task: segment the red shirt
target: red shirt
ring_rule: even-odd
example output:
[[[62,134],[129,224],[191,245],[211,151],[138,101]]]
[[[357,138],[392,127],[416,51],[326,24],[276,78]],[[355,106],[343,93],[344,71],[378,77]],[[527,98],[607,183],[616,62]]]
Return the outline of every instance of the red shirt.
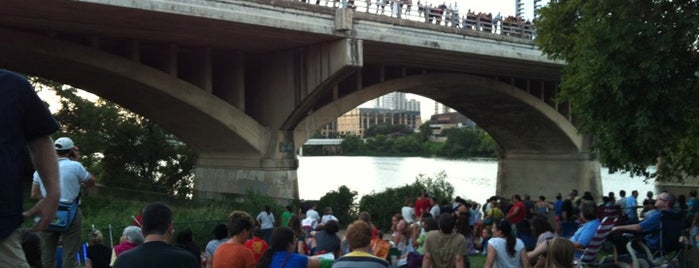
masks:
[[[244,245],[244,246],[252,251],[256,262],[259,262],[260,259],[268,247],[268,245],[265,240],[262,239],[258,237],[253,237],[253,238],[246,241]]]
[[[431,203],[429,198],[425,198],[419,197],[415,202],[415,214],[419,221],[419,219],[421,219],[423,211],[428,211],[431,207]]]
[[[521,222],[525,219],[526,213],[526,208],[523,202],[519,201],[515,203],[514,203],[512,207],[510,209],[507,214],[508,215],[507,219],[513,224],[517,224]],[[515,209],[515,208],[519,208],[519,210],[517,214],[513,214]]]

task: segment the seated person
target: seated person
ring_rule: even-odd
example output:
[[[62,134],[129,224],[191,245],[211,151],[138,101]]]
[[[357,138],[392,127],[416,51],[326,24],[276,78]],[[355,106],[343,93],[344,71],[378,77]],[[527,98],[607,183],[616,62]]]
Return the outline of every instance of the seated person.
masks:
[[[660,247],[660,232],[656,230],[660,230],[661,216],[663,211],[671,211],[675,201],[675,196],[667,192],[662,192],[660,194],[655,202],[656,212],[650,211],[644,220],[639,223],[626,225],[616,226],[612,228],[612,232],[625,231],[639,232],[648,233],[645,237],[645,242],[649,249],[656,252]]]
[[[389,266],[388,262],[384,259],[375,256],[370,253],[371,249],[371,243],[372,229],[370,225],[363,221],[358,220],[348,226],[346,233],[347,239],[351,252],[335,260],[332,266],[334,268],[364,267],[381,268],[388,268]]]
[[[597,217],[597,208],[594,203],[583,203],[581,206],[581,211],[580,213],[581,221],[584,222],[578,229],[570,239],[578,249],[582,249],[588,246],[594,237],[597,229],[600,225],[600,221]],[[582,253],[577,253],[576,256],[577,258]]]
[[[600,221],[597,217],[597,208],[594,203],[582,203],[580,215],[581,219],[584,223],[580,226],[570,240],[574,245],[576,249],[583,249],[588,246],[594,237],[597,229],[600,225]],[[548,243],[541,243],[532,251],[527,253],[528,257],[531,259],[536,257],[546,252],[548,248]],[[582,255],[582,250],[576,250],[575,258],[580,258]]]
[[[574,264],[574,258],[575,246],[569,239],[557,237],[546,241],[544,244],[551,244],[547,251],[546,256],[539,258],[537,263],[532,267],[537,268],[547,268],[551,267],[562,268],[571,268],[576,267]]]

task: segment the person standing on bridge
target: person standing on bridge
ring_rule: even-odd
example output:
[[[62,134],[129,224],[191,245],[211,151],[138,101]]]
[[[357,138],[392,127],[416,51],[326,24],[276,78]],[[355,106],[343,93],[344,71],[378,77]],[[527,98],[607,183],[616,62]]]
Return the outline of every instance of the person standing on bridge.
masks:
[[[67,204],[79,202],[79,197],[81,186],[92,187],[95,183],[95,177],[87,171],[81,163],[74,160],[77,156],[76,152],[77,148],[72,140],[67,137],[60,137],[53,143],[58,157],[58,162],[60,178],[60,201]],[[81,245],[82,230],[81,226],[82,220],[81,212],[78,208],[73,219],[68,228],[62,231],[43,231],[40,235],[42,242],[42,262],[44,267],[54,267],[56,263],[55,253],[60,239],[63,243],[63,267],[80,267],[75,256],[77,255]],[[39,173],[35,171],[32,188],[31,197],[35,199],[40,200],[47,196],[47,190]]]
[[[34,231],[43,230],[55,216],[60,196],[57,159],[53,149],[50,134],[54,133],[59,127],[47,108],[38,96],[27,79],[15,73],[0,69],[0,114],[3,118],[2,122],[3,126],[0,130],[0,139],[3,143],[0,155],[0,161],[3,167],[0,171],[0,182],[4,185],[0,189],[0,222],[0,267],[27,267],[28,265],[20,243],[21,232],[19,228],[25,217],[37,215],[42,219],[33,227]],[[41,176],[46,189],[46,194],[45,198],[36,203],[30,210],[23,212],[22,161],[27,147],[35,167]]]

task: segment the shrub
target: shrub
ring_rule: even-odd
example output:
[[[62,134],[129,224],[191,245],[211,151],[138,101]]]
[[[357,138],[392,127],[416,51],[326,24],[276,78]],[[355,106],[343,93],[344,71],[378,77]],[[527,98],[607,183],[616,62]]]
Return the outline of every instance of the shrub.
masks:
[[[357,218],[357,207],[355,200],[358,194],[356,191],[351,191],[348,187],[343,185],[338,188],[337,191],[332,191],[325,194],[317,203],[317,207],[320,214],[323,214],[324,208],[327,207],[331,207],[334,214],[338,219],[343,227],[347,225]]]
[[[407,198],[414,199],[423,191],[425,191],[436,200],[452,199],[454,191],[453,185],[446,181],[446,172],[440,171],[434,178],[428,177],[422,174],[418,175],[412,184],[394,188],[387,188],[385,191],[378,193],[373,192],[361,198],[359,205],[359,210],[369,212],[372,217],[373,224],[382,230],[389,230],[391,226],[391,217],[395,214],[400,212]]]

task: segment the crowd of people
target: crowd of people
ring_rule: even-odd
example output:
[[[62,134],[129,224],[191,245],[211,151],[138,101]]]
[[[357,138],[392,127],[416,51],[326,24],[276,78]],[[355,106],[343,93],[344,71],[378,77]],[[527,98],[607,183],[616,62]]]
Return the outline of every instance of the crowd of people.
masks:
[[[303,2],[332,7],[343,7],[370,13],[389,16],[398,18],[417,19],[422,20],[426,23],[466,29],[531,39],[535,34],[533,22],[514,16],[508,16],[504,18],[498,13],[495,17],[490,13],[476,12],[469,9],[465,15],[461,14],[458,3],[454,2],[449,4],[445,1],[440,4],[433,4],[418,0],[414,6],[413,0],[368,0],[364,1],[346,0],[317,0],[315,1],[299,0]]]
[[[166,205],[160,202],[149,204],[143,211],[141,227],[129,226],[124,231],[121,242],[115,249],[116,257],[115,267],[182,267],[470,267],[470,256],[481,254],[486,256],[485,267],[575,267],[575,260],[580,258],[584,249],[591,243],[603,218],[610,217],[617,219],[611,232],[646,232],[644,240],[648,247],[654,250],[660,247],[658,238],[659,216],[663,211],[683,211],[689,228],[687,244],[699,247],[699,215],[696,200],[696,191],[690,191],[689,199],[677,197],[667,192],[660,192],[654,200],[654,193],[649,192],[641,207],[637,204],[638,191],[632,191],[628,197],[625,191],[620,191],[618,200],[612,192],[598,201],[587,191],[581,196],[574,189],[564,199],[559,192],[551,203],[542,195],[535,202],[525,193],[523,198],[517,194],[508,199],[495,196],[488,199],[483,205],[457,197],[453,200],[434,200],[425,192],[414,198],[407,198],[405,203],[391,218],[392,226],[385,234],[373,225],[369,213],[361,212],[356,220],[348,224],[344,235],[340,235],[340,223],[329,207],[324,209],[322,216],[312,202],[303,202],[298,210],[287,205],[283,223],[276,223],[274,214],[267,207],[255,218],[243,211],[232,211],[227,223],[214,226],[215,236],[200,253],[188,228],[174,232],[172,213]],[[104,258],[106,250],[101,247],[95,247],[97,257]],[[264,229],[272,229],[268,237],[264,235]],[[91,233],[91,247],[101,244],[93,241]],[[568,224],[573,226],[570,232],[564,230]],[[602,267],[615,267],[613,262]],[[264,227],[272,221],[272,228]],[[95,240],[102,236],[95,234]]]
[[[374,226],[369,212],[360,212],[356,220],[348,224],[344,235],[340,235],[340,223],[330,208],[325,208],[322,217],[313,202],[303,202],[298,210],[288,206],[279,223],[268,205],[254,218],[245,211],[231,211],[227,223],[213,226],[215,236],[202,251],[196,244],[191,230],[187,228],[175,231],[172,210],[162,202],[149,203],[134,220],[134,226],[125,227],[119,244],[113,250],[116,259],[112,267],[222,267],[390,267],[470,267],[469,255],[486,254],[485,267],[574,267],[574,260],[593,240],[602,219],[612,218],[616,221],[611,233],[641,232],[646,246],[652,250],[661,249],[661,216],[669,212],[679,216],[680,227],[673,231],[688,233],[682,242],[699,251],[699,207],[696,190],[676,196],[669,192],[647,193],[639,213],[638,191],[619,191],[619,198],[612,192],[598,200],[588,191],[579,197],[577,190],[572,190],[564,199],[560,193],[549,203],[543,195],[534,202],[528,194],[514,194],[510,199],[494,196],[482,204],[457,197],[453,200],[435,200],[424,192],[415,198],[407,197],[403,207],[396,208],[387,237]],[[26,212],[22,211],[22,192],[19,174],[20,165],[16,158],[6,158],[7,167],[1,171],[3,205],[0,209],[0,267],[80,267],[74,257],[80,245],[82,226],[79,208],[80,188],[94,185],[95,179],[79,162],[79,149],[69,137],[62,137],[53,141],[49,135],[57,130],[58,126],[27,80],[16,74],[0,69],[0,82],[7,101],[0,108],[10,128],[18,131],[2,134],[9,140],[19,141],[6,148],[9,153],[20,155],[26,144],[37,169],[30,196],[38,200],[35,206]],[[110,266],[112,249],[106,246],[101,232],[93,229],[88,236],[87,267],[101,268]],[[19,228],[23,218],[36,216],[35,225],[30,231]],[[63,250],[62,258],[55,258],[60,242]]]

